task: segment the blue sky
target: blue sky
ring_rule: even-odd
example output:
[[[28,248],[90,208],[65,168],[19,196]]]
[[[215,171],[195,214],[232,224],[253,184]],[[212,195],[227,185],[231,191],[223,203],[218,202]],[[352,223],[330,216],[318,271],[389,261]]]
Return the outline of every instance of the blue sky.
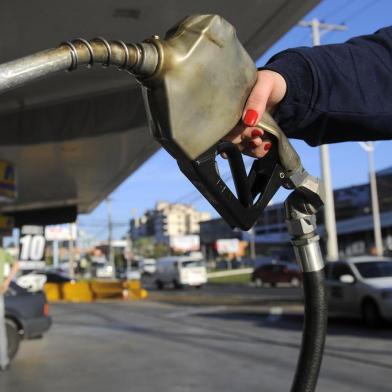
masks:
[[[119,186],[111,195],[114,226],[114,238],[121,238],[127,230],[131,215],[140,215],[147,209],[153,207],[157,200],[166,200],[172,202],[192,203],[198,209],[211,212],[213,216],[217,215],[210,205],[203,199],[189,182],[179,171],[174,160],[164,151],[160,150],[137,171]],[[371,33],[380,28],[391,24],[392,6],[392,0],[324,0],[303,19],[309,19],[316,17],[325,22],[339,24],[344,23],[349,28],[344,32],[329,32],[321,36],[321,44],[344,42],[354,36]],[[367,182],[367,159],[366,154],[357,143],[343,143],[330,146],[331,167],[333,184],[336,188]],[[289,47],[306,46],[311,46],[311,36],[310,29],[296,26],[289,31],[257,61],[258,66],[264,64],[272,55]],[[107,238],[107,209],[105,203],[101,203],[92,213],[79,216],[78,221],[81,228],[98,239]],[[304,142],[294,141],[293,144],[301,156],[305,168],[314,175],[320,176],[319,149],[307,146]],[[385,141],[376,143],[375,163],[378,170],[392,165],[392,141]],[[278,194],[275,200],[282,201],[284,195]]]

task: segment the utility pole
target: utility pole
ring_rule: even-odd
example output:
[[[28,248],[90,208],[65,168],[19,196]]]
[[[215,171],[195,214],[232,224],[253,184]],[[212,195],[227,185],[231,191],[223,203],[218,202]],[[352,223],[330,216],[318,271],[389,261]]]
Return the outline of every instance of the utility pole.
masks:
[[[382,256],[383,254],[382,234],[381,227],[380,213],[379,206],[378,194],[376,176],[374,158],[374,142],[359,142],[360,146],[367,152],[368,157],[369,179],[371,195],[371,200],[372,212],[374,231],[374,237],[376,253],[377,256]]]
[[[59,241],[55,239],[54,239],[52,243],[53,251],[53,266],[56,270],[59,266]]]
[[[324,191],[324,224],[326,236],[327,258],[329,260],[338,260],[338,248],[336,224],[334,200],[333,195],[333,190],[330,170],[329,147],[326,145],[320,145],[320,152],[322,180]],[[303,27],[310,27],[312,31],[312,42],[313,46],[320,46],[320,31],[343,31],[347,30],[347,26],[343,25],[339,25],[322,23],[316,18],[314,18],[310,21],[300,21],[299,25]]]
[[[112,231],[113,227],[112,220],[112,215],[111,200],[108,196],[106,199],[108,218],[108,254],[109,264],[111,265],[112,269],[112,278],[115,278],[116,274],[115,269],[114,257],[112,245]]]
[[[75,256],[74,235],[74,230],[73,225],[71,222],[69,225],[68,223],[69,237],[68,245],[69,257],[69,276],[72,280],[75,279]]]
[[[255,236],[255,228],[254,226],[249,230],[250,236],[250,256],[252,261],[255,262],[256,256]]]

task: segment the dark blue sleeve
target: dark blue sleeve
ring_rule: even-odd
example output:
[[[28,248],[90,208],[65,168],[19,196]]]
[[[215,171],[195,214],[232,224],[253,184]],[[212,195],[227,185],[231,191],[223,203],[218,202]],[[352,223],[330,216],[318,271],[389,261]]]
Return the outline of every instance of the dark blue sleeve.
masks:
[[[349,141],[379,140],[392,139],[392,26],[380,30],[372,35],[357,37],[342,44],[328,45],[310,48],[304,47],[287,50],[276,55],[263,68],[277,71],[285,78],[287,85],[287,94],[279,106],[274,116],[288,136],[304,140],[311,145]]]

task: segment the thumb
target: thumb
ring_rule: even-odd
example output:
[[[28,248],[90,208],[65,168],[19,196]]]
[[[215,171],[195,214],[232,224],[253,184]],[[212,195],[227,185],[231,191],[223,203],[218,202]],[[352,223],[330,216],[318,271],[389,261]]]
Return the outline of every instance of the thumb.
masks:
[[[263,82],[259,76],[256,83],[252,90],[250,95],[246,103],[243,114],[243,121],[246,126],[250,127],[256,125],[259,120],[264,112],[265,111],[267,102],[273,88],[273,84],[270,80],[263,78]]]

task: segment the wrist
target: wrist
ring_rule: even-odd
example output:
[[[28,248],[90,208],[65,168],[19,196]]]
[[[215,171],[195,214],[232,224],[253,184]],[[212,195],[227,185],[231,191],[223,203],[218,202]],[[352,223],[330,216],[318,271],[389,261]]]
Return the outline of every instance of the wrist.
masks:
[[[287,92],[287,85],[286,81],[282,75],[280,73],[273,71],[269,71],[267,72],[271,72],[272,76],[274,80],[274,87],[272,91],[268,102],[267,105],[271,107],[271,109],[275,110],[275,109],[285,97]]]
[[[266,104],[266,108],[269,112],[273,112],[286,95],[287,87],[286,81],[282,75],[275,71],[267,69],[260,69],[258,72],[258,78],[262,84],[269,92],[268,98]]]
[[[272,57],[266,65],[258,70],[267,70],[272,71],[280,75],[285,81],[286,87],[286,92],[284,96],[276,107],[276,111],[275,115],[277,120],[283,129],[295,129],[307,114],[307,110],[312,104],[312,100],[315,93],[316,85],[311,65],[304,55],[303,51],[298,51],[289,49]]]

